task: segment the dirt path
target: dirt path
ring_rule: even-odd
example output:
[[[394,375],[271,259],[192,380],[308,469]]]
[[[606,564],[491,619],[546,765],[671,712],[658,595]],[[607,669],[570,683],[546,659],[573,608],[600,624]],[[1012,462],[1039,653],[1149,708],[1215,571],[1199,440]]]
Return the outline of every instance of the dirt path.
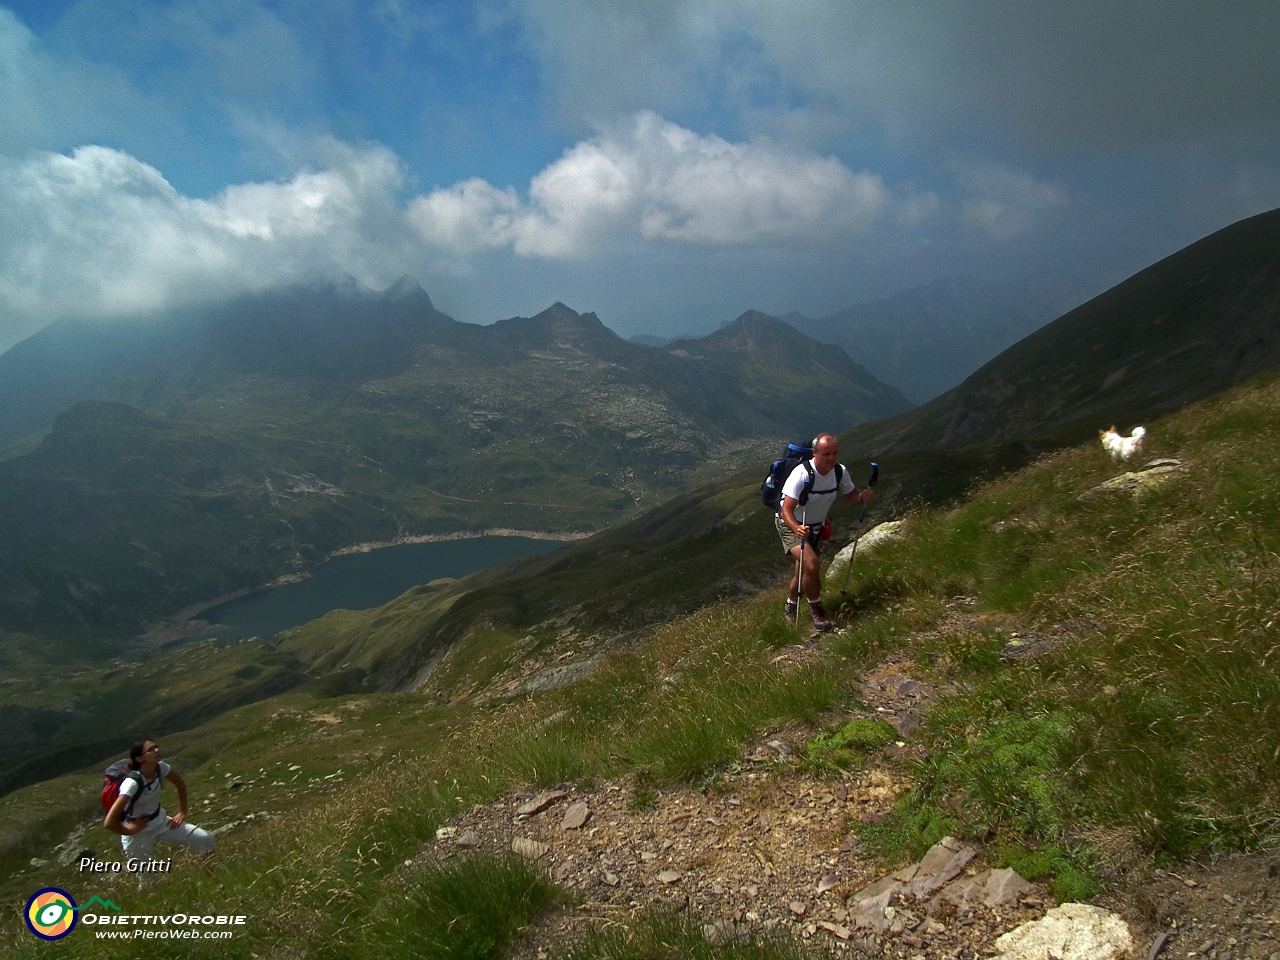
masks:
[[[768,732],[703,790],[681,787],[660,790],[635,779],[561,785],[551,790],[519,794],[476,808],[450,821],[421,855],[446,861],[474,850],[515,851],[538,861],[577,901],[541,918],[515,947],[513,958],[534,960],[594,924],[628,924],[637,913],[657,904],[695,911],[711,940],[744,932],[784,930],[800,938],[826,940],[838,950],[870,956],[967,959],[991,954],[998,935],[1039,917],[1056,904],[1044,887],[1032,885],[1001,906],[933,899],[899,904],[892,930],[861,927],[853,895],[904,865],[878,863],[856,841],[855,822],[875,822],[887,815],[909,784],[897,770],[913,748],[908,741],[929,701],[955,689],[915,678],[913,654],[902,650],[864,675],[859,698],[866,708],[846,716],[885,719],[903,738],[853,773],[815,773],[795,758],[815,731],[799,725]],[[1236,856],[1152,873],[1125,890],[1105,894],[1095,901],[1126,918],[1143,959],[1164,933],[1161,956],[1219,960],[1280,960],[1280,857]],[[930,635],[960,633],[988,624],[967,611],[966,597],[958,599]],[[780,669],[814,660],[819,650],[813,643],[785,648],[773,658]],[[955,881],[981,876],[989,867],[980,848]],[[1019,634],[1013,648],[1051,640]]]

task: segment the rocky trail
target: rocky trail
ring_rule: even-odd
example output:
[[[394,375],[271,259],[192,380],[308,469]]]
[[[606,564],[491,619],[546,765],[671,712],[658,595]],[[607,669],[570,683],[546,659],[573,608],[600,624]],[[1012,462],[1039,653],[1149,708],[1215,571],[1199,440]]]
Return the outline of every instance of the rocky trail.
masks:
[[[628,925],[642,910],[658,905],[695,912],[708,939],[716,943],[768,931],[821,942],[851,955],[962,960],[994,955],[1041,960],[1178,957],[1218,960],[1280,960],[1280,857],[1236,856],[1154,873],[1125,890],[1103,894],[1091,905],[1056,905],[1047,889],[1008,870],[991,870],[980,847],[946,837],[914,865],[883,864],[860,846],[852,826],[882,820],[909,785],[898,770],[914,747],[907,742],[929,700],[952,690],[910,677],[911,660],[900,654],[866,674],[859,695],[865,709],[849,716],[884,719],[903,737],[853,773],[815,771],[795,756],[815,731],[799,725],[769,732],[744,751],[741,760],[701,787],[655,788],[642,777],[571,784],[506,797],[453,818],[419,856],[448,862],[476,851],[513,852],[539,863],[573,898],[529,927],[511,954],[519,960],[535,960],[594,925]],[[774,661],[782,669],[817,655],[813,641],[782,650]],[[957,598],[938,629],[943,632],[967,629],[966,598]],[[1027,641],[1043,640],[1015,635],[1008,655],[1021,656]]]

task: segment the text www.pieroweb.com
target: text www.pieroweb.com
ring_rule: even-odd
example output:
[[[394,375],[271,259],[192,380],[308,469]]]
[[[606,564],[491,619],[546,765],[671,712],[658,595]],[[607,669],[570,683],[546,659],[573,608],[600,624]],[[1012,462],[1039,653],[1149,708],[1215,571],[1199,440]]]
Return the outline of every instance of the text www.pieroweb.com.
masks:
[[[137,928],[129,930],[101,930],[95,931],[96,937],[100,939],[228,939],[234,936],[235,931],[225,930],[164,929],[160,930],[141,928]]]
[[[97,939],[166,939],[173,940],[202,939],[231,939],[235,934],[235,929],[200,929],[209,926],[224,928],[244,925],[248,918],[244,916],[222,915],[175,914],[171,915],[109,916],[88,914],[82,918],[85,924],[99,927],[94,932]]]

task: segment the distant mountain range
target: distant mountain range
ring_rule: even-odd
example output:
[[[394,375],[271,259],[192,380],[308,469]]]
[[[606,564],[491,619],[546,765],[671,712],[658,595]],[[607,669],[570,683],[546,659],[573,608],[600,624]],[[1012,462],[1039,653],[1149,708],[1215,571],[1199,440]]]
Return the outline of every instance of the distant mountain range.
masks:
[[[595,529],[763,458],[781,437],[844,421],[845,462],[878,458],[888,467],[911,450],[984,450],[1032,441],[1042,447],[1076,441],[1115,421],[1123,428],[1228,388],[1280,363],[1280,210],[1232,225],[1152,266],[1019,341],[954,388],[918,409],[847,357],[770,317],[752,311],[710,336],[655,348],[620,340],[593,317],[557,304],[540,315],[481,327],[458,323],[435,311],[425,293],[409,282],[381,295],[355,289],[281,292],[189,316],[102,327],[59,323],[0,357],[0,425],[12,441],[40,429],[40,418],[80,395],[98,397],[61,413],[38,450],[0,464],[0,629],[121,636],[190,604],[311,568],[340,545],[412,534],[505,527],[565,531]]]
[[[957,384],[984,363],[1079,302],[1070,286],[1062,282],[1026,283],[994,283],[967,276],[944,278],[879,300],[853,305],[825,318],[815,319],[796,311],[780,318],[820,342],[839,346],[878,379],[894,386],[915,404],[924,403]],[[631,342],[658,347],[670,346],[680,339],[694,339],[693,335],[670,337],[641,334],[630,337]]]
[[[912,288],[881,300],[855,305],[825,318],[813,319],[795,311],[781,318],[818,341],[838,345],[880,379],[895,386],[914,403],[923,403],[956,385],[984,363],[1079,302],[1065,283],[993,284],[971,277],[953,277]]]
[[[671,337],[664,337],[646,334],[638,334],[628,338],[630,342],[652,347],[664,347],[672,343],[679,338]]]
[[[352,286],[287,291],[246,298],[188,315],[140,318],[108,324],[58,322],[0,356],[0,443],[39,447],[0,466],[0,628],[123,635],[181,608],[312,568],[338,547],[405,536],[498,528],[569,532],[599,529],[709,479],[764,459],[783,440],[907,410],[910,402],[847,358],[775,319],[752,311],[704,339],[659,350],[623,341],[595,318],[558,303],[534,318],[513,318],[486,327],[460,323],[435,310],[427,294],[407,279],[381,295]]]

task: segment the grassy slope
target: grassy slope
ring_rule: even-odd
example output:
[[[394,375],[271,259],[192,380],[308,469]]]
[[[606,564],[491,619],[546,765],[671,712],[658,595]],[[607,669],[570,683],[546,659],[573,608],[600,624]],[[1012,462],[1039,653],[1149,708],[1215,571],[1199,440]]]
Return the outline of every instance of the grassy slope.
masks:
[[[373,611],[336,610],[312,623],[269,640],[208,640],[100,663],[103,658],[49,663],[48,645],[22,635],[0,635],[0,661],[5,667],[3,719],[9,736],[0,748],[0,793],[55,775],[123,749],[143,732],[157,736],[188,729],[232,709],[300,686],[311,697],[374,688],[399,655],[462,595],[518,572],[534,558],[522,558],[459,580],[443,580],[415,588],[391,604]]]
[[[1150,453],[1182,457],[1188,473],[1142,495],[1106,494],[1082,503],[1079,495],[1119,472],[1095,443],[1049,455],[1019,473],[984,486],[958,508],[918,508],[909,515],[910,536],[859,563],[838,614],[850,626],[812,667],[776,668],[770,651],[793,638],[778,616],[776,589],[752,599],[721,602],[648,631],[637,643],[606,658],[584,680],[557,691],[485,702],[482,688],[451,703],[429,691],[317,701],[299,691],[231,713],[166,743],[187,772],[200,820],[219,823],[248,809],[275,813],[226,835],[212,874],[181,858],[168,881],[142,893],[114,887],[129,911],[162,913],[198,902],[254,916],[248,936],[216,946],[218,956],[444,956],[421,941],[420,923],[439,876],[420,861],[403,865],[449,814],[518,786],[650,770],[657,778],[706,781],[758,731],[790,716],[814,722],[852,697],[858,672],[895,649],[911,651],[920,675],[964,684],[968,691],[934,706],[918,744],[927,758],[912,768],[918,785],[893,820],[868,837],[888,851],[926,843],[944,829],[1000,840],[1014,862],[1038,856],[1077,890],[1129,864],[1211,848],[1271,844],[1278,838],[1280,693],[1274,669],[1280,506],[1276,490],[1280,377],[1271,375],[1152,425]],[[1052,652],[1028,663],[1005,664],[997,654],[1013,628],[1059,639]],[[961,633],[918,640],[957,593],[975,598],[977,615]],[[5,896],[16,905],[41,881],[78,882],[67,870],[50,867],[12,876],[17,847],[9,857]],[[76,789],[66,777],[4,799],[4,821]],[[75,935],[64,944],[66,955],[116,956],[100,943]],[[12,922],[7,929],[18,956],[35,954],[37,947]],[[451,691],[493,675],[479,662],[469,678],[461,665]],[[113,841],[95,828],[83,842],[103,851]],[[199,943],[183,945],[181,956],[214,955]],[[247,783],[227,791],[228,773]],[[156,957],[180,953],[157,943]]]

